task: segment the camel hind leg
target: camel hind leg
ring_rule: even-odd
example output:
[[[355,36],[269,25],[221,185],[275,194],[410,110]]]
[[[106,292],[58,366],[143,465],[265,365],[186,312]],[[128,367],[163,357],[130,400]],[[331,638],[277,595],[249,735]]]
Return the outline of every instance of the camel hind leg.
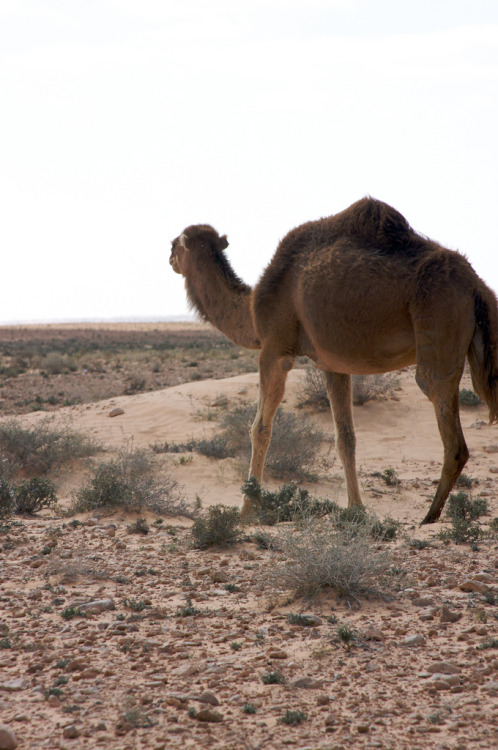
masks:
[[[436,316],[426,315],[415,320],[415,328],[417,343],[417,361],[416,382],[432,403],[435,411],[438,426],[444,449],[444,456],[440,479],[434,498],[422,524],[432,523],[438,520],[444,507],[446,500],[468,459],[469,454],[462,430],[459,413],[459,385],[463,371],[466,353],[472,333],[472,320],[463,315],[458,319],[447,316],[448,326],[442,325],[440,329],[436,326]]]
[[[278,407],[282,401],[288,372],[293,366],[293,360],[288,357],[275,356],[272,352],[262,350],[260,357],[259,365],[260,381],[260,390],[258,408],[255,419],[250,431],[252,447],[252,453],[249,473],[249,477],[255,477],[258,481],[262,481],[265,460],[271,438],[273,420]],[[249,516],[252,510],[251,500],[245,495],[241,511],[242,516]]]
[[[346,481],[348,500],[348,507],[359,506],[363,505],[361,498],[357,475],[355,452],[356,441],[352,411],[352,389],[351,376],[332,372],[325,372],[326,385],[335,425],[336,435],[336,445],[344,470]]]

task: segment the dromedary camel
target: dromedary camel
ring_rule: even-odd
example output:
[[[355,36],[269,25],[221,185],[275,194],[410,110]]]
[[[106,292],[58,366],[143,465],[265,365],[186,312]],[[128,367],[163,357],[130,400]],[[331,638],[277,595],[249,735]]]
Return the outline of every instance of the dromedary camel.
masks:
[[[270,442],[273,417],[283,397],[287,374],[293,367],[296,356],[307,354],[324,373],[336,430],[336,444],[345,472],[349,506],[362,505],[355,464],[355,437],[352,410],[351,375],[389,372],[416,363],[416,382],[433,404],[444,449],[444,459],[437,491],[423,523],[435,522],[469,455],[459,419],[459,384],[467,356],[474,389],[489,407],[490,423],[498,421],[498,315],[496,299],[465,258],[416,233],[399,212],[382,202],[366,197],[337,215],[304,224],[286,235],[254,289],[243,283],[233,271],[223,251],[229,243],[209,225],[189,226],[172,244],[170,262],[174,270],[185,277],[188,299],[198,314],[239,345],[261,350],[259,363],[260,381],[259,407],[251,430],[252,448],[250,475],[261,481],[266,453]],[[243,513],[250,513],[250,502],[244,498]]]

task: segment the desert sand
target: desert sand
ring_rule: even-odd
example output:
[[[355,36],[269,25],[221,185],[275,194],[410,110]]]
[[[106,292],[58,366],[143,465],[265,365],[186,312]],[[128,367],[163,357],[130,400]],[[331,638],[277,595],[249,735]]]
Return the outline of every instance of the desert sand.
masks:
[[[78,526],[58,512],[47,511],[32,519],[22,518],[0,537],[0,715],[6,738],[19,748],[224,748],[228,750],[291,747],[330,750],[344,748],[487,748],[498,746],[498,602],[498,539],[490,535],[472,549],[468,545],[444,544],[436,536],[448,521],[420,528],[440,472],[442,448],[432,407],[416,386],[411,368],[402,372],[396,397],[355,407],[358,467],[365,504],[380,517],[388,515],[402,523],[397,541],[389,545],[394,563],[406,576],[388,597],[351,602],[326,590],[310,601],[293,600],[268,580],[280,557],[245,540],[225,549],[196,550],[189,544],[190,519],[166,517],[161,525],[148,513],[149,535],[128,534],[130,514],[80,514]],[[95,436],[111,453],[124,446],[149,447],[152,443],[177,442],[214,433],[217,396],[224,394],[229,405],[258,398],[258,374],[248,373],[225,379],[200,380],[155,391],[57,409],[53,417]],[[187,498],[201,497],[204,508],[217,503],[239,506],[241,477],[234,459],[212,460],[197,454],[183,464],[177,454],[160,458]],[[482,528],[498,515],[498,427],[488,427],[486,408],[462,408],[462,422],[471,455],[465,473],[477,481],[472,493],[486,498],[490,507]],[[313,493],[346,504],[340,461],[336,460],[330,474],[309,487]],[[63,509],[87,470],[80,463],[60,476],[58,494]],[[296,391],[304,371],[297,369],[290,373],[284,407],[296,410]],[[358,635],[350,649],[336,637],[337,624],[348,624]],[[374,473],[393,468],[402,483],[390,488]],[[302,711],[307,717],[295,727],[281,722],[287,711]],[[333,434],[330,414],[304,412]],[[309,626],[290,624],[288,613],[312,614]],[[60,614],[67,607],[81,607],[86,613],[66,620]],[[264,684],[263,675],[279,671],[283,684]],[[20,417],[29,425],[47,416],[39,411]],[[412,539],[431,541],[423,550],[409,544]],[[124,413],[110,418],[116,408]]]

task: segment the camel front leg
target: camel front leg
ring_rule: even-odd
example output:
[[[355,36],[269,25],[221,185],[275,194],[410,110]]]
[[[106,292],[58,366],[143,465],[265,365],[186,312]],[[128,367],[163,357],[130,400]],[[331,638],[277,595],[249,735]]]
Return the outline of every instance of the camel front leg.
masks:
[[[352,410],[352,390],[351,375],[329,372],[325,372],[325,378],[327,391],[335,424],[336,438],[336,445],[343,467],[345,475],[348,499],[348,507],[363,506],[357,477],[355,451],[356,441]]]
[[[261,482],[263,477],[264,464],[271,438],[273,419],[278,407],[282,401],[288,371],[292,368],[293,362],[288,358],[276,357],[272,354],[262,351],[259,364],[260,380],[260,389],[258,409],[255,419],[250,431],[252,447],[252,454],[249,472],[249,478],[254,477]],[[246,495],[243,500],[241,515],[246,517],[252,513],[252,503]]]

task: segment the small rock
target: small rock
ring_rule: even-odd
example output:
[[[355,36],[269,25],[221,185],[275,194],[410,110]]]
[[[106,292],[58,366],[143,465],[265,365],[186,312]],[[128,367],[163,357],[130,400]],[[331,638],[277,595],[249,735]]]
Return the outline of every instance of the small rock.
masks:
[[[222,722],[223,718],[222,714],[209,708],[204,708],[199,711],[195,714],[195,718],[199,721],[215,723],[216,722]]]
[[[384,635],[381,630],[373,626],[369,626],[363,631],[363,635],[366,640],[377,641],[379,642],[384,640]]]
[[[423,621],[429,621],[433,620],[437,612],[437,608],[435,607],[426,607],[421,610],[419,614],[419,619]]]
[[[407,635],[403,641],[403,645],[412,647],[413,646],[418,646],[425,645],[425,638],[419,634],[413,635]]]
[[[207,703],[213,706],[219,706],[219,701],[216,697],[212,692],[207,691],[197,696],[191,696],[192,699],[200,702]]]
[[[492,445],[484,446],[483,447],[484,451],[489,454],[498,453],[498,445],[494,444],[490,444]]]
[[[10,729],[8,725],[0,724],[0,750],[15,750],[18,746],[18,742],[15,733]]]
[[[210,577],[213,583],[225,583],[229,581],[229,577],[226,571],[222,570],[218,570],[210,572]]]
[[[291,685],[296,688],[313,689],[321,689],[323,686],[323,681],[318,680],[310,677],[305,677],[295,680]]]
[[[431,597],[417,597],[413,599],[412,600],[412,604],[417,607],[424,608],[429,607],[434,605],[434,599]]]
[[[74,739],[79,737],[80,736],[80,732],[77,727],[73,724],[70,724],[63,729],[63,737],[67,739]]]
[[[440,612],[440,621],[443,623],[452,623],[456,622],[462,618],[462,614],[451,610],[446,606],[443,605]]]
[[[494,680],[484,684],[482,687],[483,690],[494,694],[498,694],[498,680]]]
[[[325,726],[328,727],[333,726],[336,724],[337,720],[335,714],[330,713],[332,714],[328,714],[325,718]]]
[[[9,631],[9,627],[8,626],[5,622],[1,621],[0,622],[0,636],[5,636],[7,635]]]
[[[189,677],[199,672],[199,668],[192,664],[185,664],[170,671],[172,675],[178,677]]]
[[[15,692],[25,690],[29,688],[29,683],[25,680],[21,678],[9,680],[0,684],[0,690],[4,690],[8,692]]]
[[[288,658],[288,656],[287,652],[277,648],[271,648],[267,653],[268,658],[271,659],[284,659]]]
[[[367,725],[361,724],[356,727],[358,733],[365,734],[369,732],[369,726]]]
[[[487,423],[482,420],[476,420],[476,421],[472,423],[469,425],[469,429],[481,429],[484,425],[485,427]]]
[[[117,407],[113,409],[108,413],[108,416],[112,418],[115,417],[122,415],[125,413],[124,410],[118,407]]]
[[[495,581],[495,577],[492,575],[483,571],[482,571],[472,576],[472,580],[473,580],[485,583],[493,584]]]
[[[439,674],[452,675],[459,674],[462,670],[451,662],[439,661],[433,663],[427,667],[427,671],[432,674],[441,673]]]
[[[55,708],[60,706],[60,701],[57,695],[50,695],[47,701],[48,705],[51,707]]]
[[[80,609],[85,612],[92,614],[98,614],[104,611],[113,610],[115,609],[115,605],[113,599],[109,598],[105,598],[107,599],[96,600],[80,605]]]
[[[476,580],[468,579],[459,584],[459,589],[465,592],[470,592],[485,593],[490,589],[486,584]]]

